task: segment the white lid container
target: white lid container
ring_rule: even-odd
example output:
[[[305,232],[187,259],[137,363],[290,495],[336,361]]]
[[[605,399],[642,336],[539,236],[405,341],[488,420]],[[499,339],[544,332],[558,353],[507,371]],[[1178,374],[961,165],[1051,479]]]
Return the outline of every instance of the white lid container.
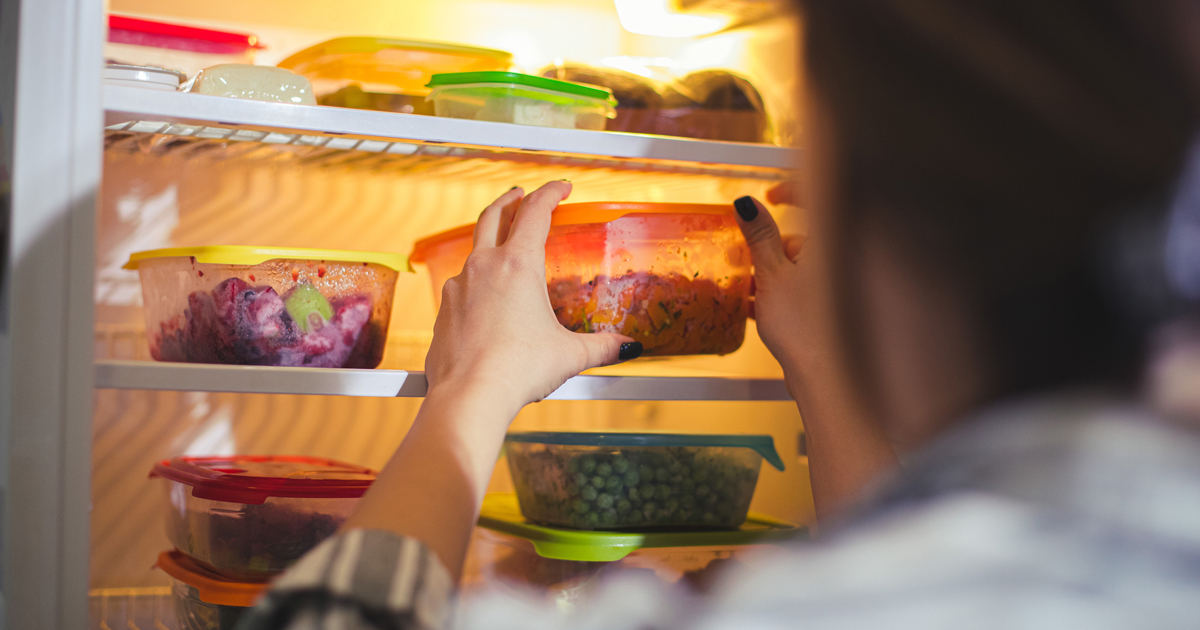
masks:
[[[122,85],[168,91],[176,91],[186,79],[186,75],[179,71],[149,66],[140,66],[107,63],[103,75],[105,85]]]

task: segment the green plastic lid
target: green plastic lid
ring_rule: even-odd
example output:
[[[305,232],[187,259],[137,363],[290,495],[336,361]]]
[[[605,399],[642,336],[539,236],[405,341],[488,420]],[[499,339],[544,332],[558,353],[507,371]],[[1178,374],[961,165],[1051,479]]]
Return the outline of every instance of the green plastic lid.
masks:
[[[431,88],[461,85],[494,84],[512,84],[602,100],[613,106],[618,104],[609,88],[547,78],[539,76],[513,72],[495,71],[481,71],[479,72],[444,73],[433,75],[427,87]]]
[[[618,561],[636,550],[648,548],[719,547],[777,543],[793,539],[807,533],[807,528],[752,512],[742,526],[735,530],[649,531],[586,531],[556,528],[531,524],[521,515],[515,493],[494,493],[486,495],[478,522],[482,527],[529,540],[538,555],[550,559],[599,562]]]
[[[783,471],[786,467],[775,449],[772,436],[766,435],[643,433],[606,432],[517,432],[506,435],[506,441],[571,446],[638,447],[733,447],[753,449],[778,470]]]

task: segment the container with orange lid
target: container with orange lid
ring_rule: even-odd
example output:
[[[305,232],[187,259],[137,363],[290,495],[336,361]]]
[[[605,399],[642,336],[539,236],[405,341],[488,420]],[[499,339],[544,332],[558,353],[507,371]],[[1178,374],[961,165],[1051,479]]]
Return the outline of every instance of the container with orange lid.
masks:
[[[546,247],[546,270],[550,301],[561,324],[576,332],[617,332],[642,342],[645,355],[729,354],[743,343],[752,270],[749,251],[732,214],[732,205],[609,202],[560,205],[555,211]],[[467,225],[423,239],[416,244],[409,260],[429,267],[436,302],[445,281],[460,272],[471,247],[472,225]]]
[[[374,470],[333,460],[312,457],[239,455],[223,457],[177,457],[155,464],[150,477],[166,479],[166,527],[169,541],[198,565],[228,579],[263,582],[282,570],[336,531],[375,478]]]
[[[261,582],[237,582],[219,576],[196,564],[178,550],[173,550],[160,553],[156,566],[170,576],[172,596],[180,630],[233,630],[245,611],[252,607],[268,585]]]
[[[164,249],[134,253],[125,268],[138,270],[141,281],[150,354],[158,361],[298,367],[375,368],[382,360],[397,274],[408,268],[404,256],[389,253],[234,246],[211,246]]]

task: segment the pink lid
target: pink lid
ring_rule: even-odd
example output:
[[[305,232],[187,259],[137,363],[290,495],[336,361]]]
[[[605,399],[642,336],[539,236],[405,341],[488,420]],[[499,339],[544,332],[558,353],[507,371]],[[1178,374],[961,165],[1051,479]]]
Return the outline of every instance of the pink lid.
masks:
[[[108,41],[112,42],[206,53],[221,54],[239,53],[249,49],[259,49],[263,48],[255,35],[192,27],[183,25],[110,14],[108,19],[109,29]]]
[[[224,457],[176,457],[157,463],[150,474],[151,478],[161,477],[193,487],[192,496],[202,499],[248,504],[263,504],[268,497],[309,498],[360,498],[376,477],[376,471],[359,466],[322,458],[280,455],[235,455]]]

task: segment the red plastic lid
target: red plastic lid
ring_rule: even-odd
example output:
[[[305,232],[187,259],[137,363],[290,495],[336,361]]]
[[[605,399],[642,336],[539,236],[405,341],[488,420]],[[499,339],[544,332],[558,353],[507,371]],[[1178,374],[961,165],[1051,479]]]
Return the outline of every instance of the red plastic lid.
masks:
[[[225,457],[176,457],[157,463],[150,474],[151,478],[161,477],[193,487],[192,496],[202,499],[247,504],[263,504],[268,497],[309,498],[357,498],[362,496],[376,477],[376,472],[370,469],[329,459],[300,456],[272,455],[236,455]]]
[[[124,43],[157,47],[190,50],[201,52],[225,53],[264,48],[255,35],[207,29],[110,14],[108,22],[110,30],[108,40],[117,43]],[[180,40],[191,40],[191,43]]]

